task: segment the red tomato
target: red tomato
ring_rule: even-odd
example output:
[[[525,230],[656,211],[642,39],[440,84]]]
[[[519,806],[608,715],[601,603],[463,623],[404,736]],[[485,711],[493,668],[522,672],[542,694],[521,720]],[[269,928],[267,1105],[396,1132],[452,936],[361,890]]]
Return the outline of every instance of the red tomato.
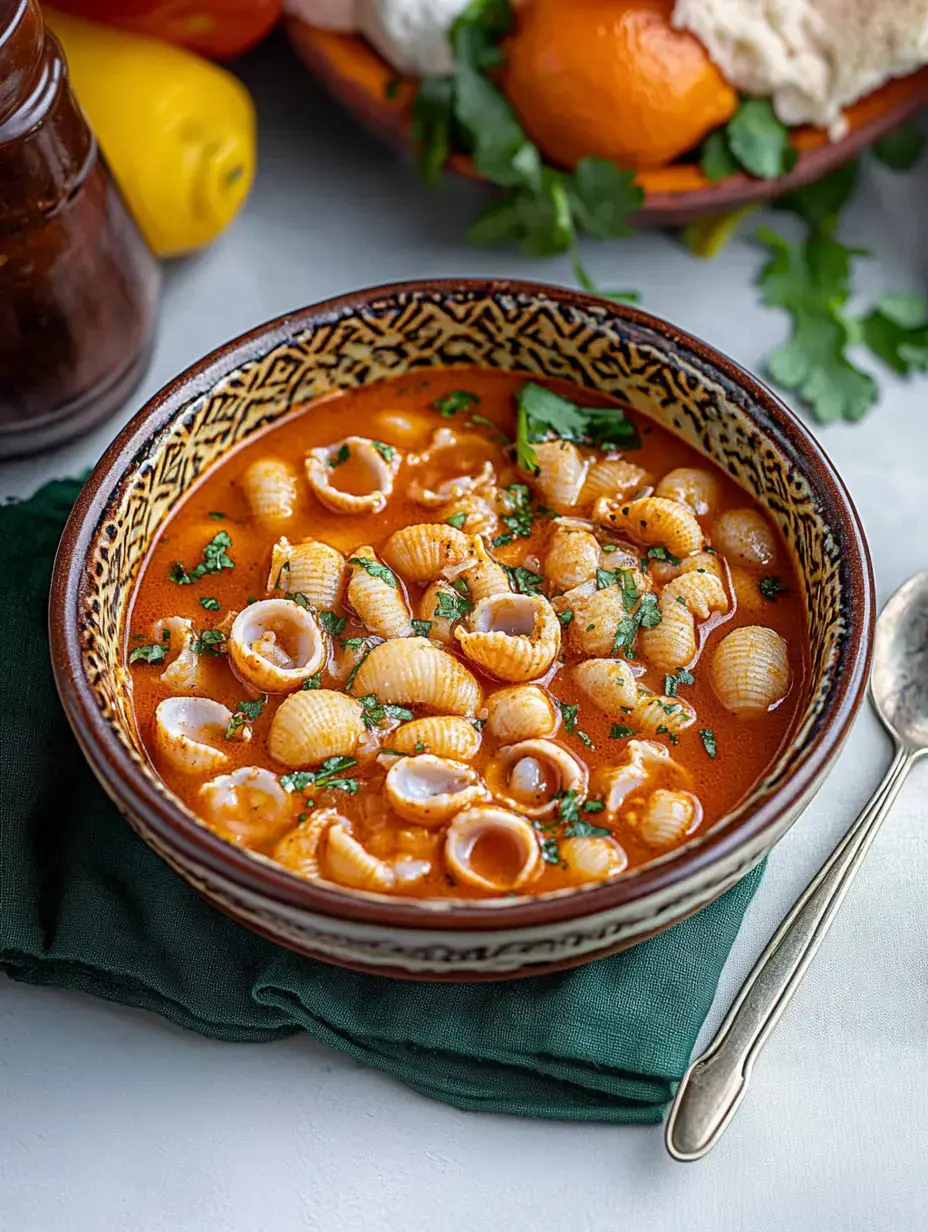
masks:
[[[80,17],[183,45],[211,59],[226,60],[237,56],[261,40],[273,28],[280,16],[283,0],[54,0],[53,7]]]

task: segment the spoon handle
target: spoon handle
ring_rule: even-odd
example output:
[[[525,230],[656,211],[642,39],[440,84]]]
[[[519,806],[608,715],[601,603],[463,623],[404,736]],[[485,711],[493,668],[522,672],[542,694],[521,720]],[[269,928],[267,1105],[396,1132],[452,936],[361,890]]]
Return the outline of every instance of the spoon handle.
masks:
[[[898,746],[893,761],[871,800],[789,912],[742,987],[730,1011],[706,1051],[691,1063],[677,1090],[666,1126],[665,1140],[668,1151],[676,1160],[689,1161],[701,1158],[712,1148],[726,1129],[745,1094],[755,1060],[818,949],[862,861],[899,790],[912,763],[909,751]]]

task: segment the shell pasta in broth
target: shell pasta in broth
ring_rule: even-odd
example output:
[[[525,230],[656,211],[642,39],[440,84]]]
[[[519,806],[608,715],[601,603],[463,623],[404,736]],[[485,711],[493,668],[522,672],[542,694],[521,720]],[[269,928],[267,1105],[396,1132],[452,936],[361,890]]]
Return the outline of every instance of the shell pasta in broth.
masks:
[[[443,899],[532,895],[605,881],[674,850],[729,813],[763,775],[788,737],[803,695],[808,651],[804,610],[786,546],[763,511],[721,471],[646,417],[563,382],[535,383],[524,375],[464,369],[403,378],[321,399],[240,447],[191,491],[166,523],[147,558],[134,598],[126,646],[137,725],[153,763],[170,789],[220,837],[275,860],[298,876],[357,891]]]

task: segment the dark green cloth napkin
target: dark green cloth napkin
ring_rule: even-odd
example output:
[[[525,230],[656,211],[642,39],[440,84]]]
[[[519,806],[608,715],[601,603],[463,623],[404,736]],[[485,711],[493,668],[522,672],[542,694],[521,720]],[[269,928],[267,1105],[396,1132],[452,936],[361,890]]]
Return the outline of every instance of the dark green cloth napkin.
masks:
[[[258,937],[207,906],[136,837],[99,788],[73,739],[55,694],[48,657],[46,603],[55,546],[80,484],[66,480],[49,484],[29,501],[0,507],[0,569],[6,596],[0,617],[2,666],[2,838],[0,844],[0,962],[12,978],[74,989],[151,1010],[209,1037],[233,1041],[268,1041],[303,1029],[366,1064],[385,1070],[423,1094],[465,1108],[535,1116],[623,1122],[658,1122],[686,1064],[735,935],[761,875],[759,869],[698,915],[630,951],[566,973],[500,984],[430,985],[354,974],[301,958]]]

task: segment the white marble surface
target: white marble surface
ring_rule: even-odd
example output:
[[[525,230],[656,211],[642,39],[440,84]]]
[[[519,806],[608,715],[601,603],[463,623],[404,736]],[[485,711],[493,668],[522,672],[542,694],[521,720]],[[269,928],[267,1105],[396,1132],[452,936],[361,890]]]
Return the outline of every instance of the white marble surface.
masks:
[[[433,1103],[303,1037],[260,1047],[209,1042],[148,1015],[73,994],[0,983],[0,1225],[8,1232],[215,1232],[279,1232],[284,1228],[466,1232],[503,1227],[515,1232],[638,1232],[793,1232],[924,1232],[928,1219],[928,764],[912,776],[816,962],[761,1059],[747,1100],[721,1145],[702,1163],[681,1167],[665,1157],[659,1129],[575,1125],[466,1114]],[[509,251],[473,251],[460,238],[478,194],[457,184],[437,198],[315,91],[279,43],[253,54],[242,69],[261,106],[259,182],[243,216],[211,250],[168,271],[158,349],[143,388],[123,418],[174,374],[218,344],[270,316],[361,285],[426,275],[493,274],[571,281],[567,261],[539,262]],[[928,565],[928,381],[908,384],[881,373],[884,401],[864,423],[820,432],[862,513],[874,557],[880,603],[911,573]],[[736,242],[712,265],[699,264],[661,233],[586,251],[588,266],[602,285],[640,288],[646,305],[753,367],[783,337],[784,319],[760,308],[752,284],[761,256],[748,240]],[[888,762],[889,746],[870,711],[863,712],[827,785],[776,852],[729,961],[708,1029],[718,1020],[772,929],[871,792]],[[865,301],[881,289],[926,291],[928,166],[902,178],[871,168],[848,215],[847,237],[875,252],[857,279]],[[57,453],[0,468],[0,493],[25,495],[46,478],[78,472],[99,457],[117,423]]]

